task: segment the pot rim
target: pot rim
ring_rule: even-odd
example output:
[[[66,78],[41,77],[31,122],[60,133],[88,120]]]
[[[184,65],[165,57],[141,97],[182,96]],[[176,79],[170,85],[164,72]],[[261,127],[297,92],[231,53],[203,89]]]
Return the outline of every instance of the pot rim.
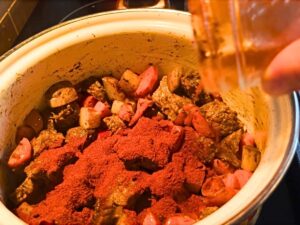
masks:
[[[271,180],[259,193],[255,198],[242,208],[241,208],[237,214],[230,216],[223,224],[233,224],[241,222],[244,220],[266,200],[276,188],[278,186],[290,165],[297,148],[300,147],[298,142],[299,132],[299,112],[300,114],[299,105],[299,97],[295,91],[289,97],[291,104],[292,111],[293,115],[292,116],[293,126],[291,131],[292,135],[289,140],[288,146],[281,164],[277,169],[275,174]],[[40,32],[34,35],[23,41],[5,53],[0,57],[0,63],[6,58],[25,45],[30,42],[52,31],[65,26],[81,21],[97,17],[116,14],[141,13],[161,13],[172,14],[174,13],[190,17],[190,13],[171,9],[128,9],[124,10],[114,10],[106,12],[102,12],[89,15],[77,18],[58,24]]]

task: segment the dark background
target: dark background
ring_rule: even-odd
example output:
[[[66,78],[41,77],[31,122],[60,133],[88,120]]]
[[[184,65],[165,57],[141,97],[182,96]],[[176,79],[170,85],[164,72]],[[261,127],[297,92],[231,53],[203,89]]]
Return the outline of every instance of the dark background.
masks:
[[[63,21],[90,14],[114,9],[116,1],[114,0],[100,0],[96,1],[88,0],[40,0],[32,14],[16,41],[15,45],[35,34],[39,32]],[[256,225],[300,225],[300,157],[300,153],[298,152],[295,157],[291,166],[281,183],[263,206],[261,214]],[[171,0],[170,2],[171,8],[182,10],[187,10],[183,0]],[[149,2],[149,0],[135,1],[141,4]]]

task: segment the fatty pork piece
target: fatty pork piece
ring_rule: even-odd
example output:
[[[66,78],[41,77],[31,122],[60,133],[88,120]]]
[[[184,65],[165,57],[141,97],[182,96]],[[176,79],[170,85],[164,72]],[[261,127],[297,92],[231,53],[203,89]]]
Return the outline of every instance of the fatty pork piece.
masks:
[[[65,132],[70,128],[75,126],[78,125],[79,119],[80,106],[79,105],[77,102],[73,102],[73,103],[54,109],[50,118],[54,121],[54,125],[57,130],[61,132]]]
[[[185,133],[183,144],[180,150],[180,152],[182,152],[186,154],[192,154],[197,157],[200,162],[207,163],[211,162],[215,156],[215,155],[217,151],[217,147],[215,143],[212,139],[201,136],[192,128],[190,127],[185,127],[184,130],[184,135]]]
[[[242,131],[241,129],[239,130],[234,132],[223,139],[218,145],[218,151],[216,155],[216,157],[225,161],[226,161],[235,167],[238,168],[240,167],[241,163],[240,159],[238,159],[237,155],[236,155],[239,150],[239,147],[242,136]]]
[[[118,157],[124,162],[127,169],[132,170],[138,170],[143,169],[149,171],[155,171],[165,166],[169,162],[171,155],[179,149],[182,143],[183,137],[183,132],[182,127],[175,126],[169,121],[164,120],[158,121],[142,117],[133,129],[129,131],[127,136],[123,136],[123,137],[119,139],[114,148],[117,153]]]
[[[26,200],[31,201],[35,201],[35,198],[39,197],[35,195],[41,195],[41,189],[45,188],[46,189],[50,188],[60,182],[62,174],[63,168],[67,165],[75,162],[78,158],[78,151],[77,149],[67,145],[60,148],[52,149],[43,152],[36,158],[25,168],[25,172],[27,176],[23,183],[19,186],[11,196],[12,202],[16,205]]]
[[[151,206],[149,201],[150,195],[149,191],[147,187],[147,179],[149,175],[143,172],[127,171],[124,170],[116,174],[116,171],[110,171],[105,175],[103,179],[99,180],[98,185],[96,183],[96,188],[94,194],[97,199],[95,206],[95,211],[92,222],[95,225],[118,224],[123,224],[120,222],[125,220],[124,215],[124,209],[140,212],[146,207]],[[111,179],[113,175],[114,179]]]
[[[174,94],[169,90],[167,82],[167,76],[164,76],[160,82],[159,86],[153,94],[152,99],[156,105],[160,108],[163,113],[167,115],[169,120],[173,121],[176,119],[178,112],[183,106],[187,104],[192,103],[190,99]]]
[[[214,101],[206,104],[200,107],[200,111],[201,113],[205,118],[209,124],[213,129],[221,138],[226,136],[239,129],[241,129],[242,125],[237,116],[237,113],[233,111],[224,103],[218,100]]]

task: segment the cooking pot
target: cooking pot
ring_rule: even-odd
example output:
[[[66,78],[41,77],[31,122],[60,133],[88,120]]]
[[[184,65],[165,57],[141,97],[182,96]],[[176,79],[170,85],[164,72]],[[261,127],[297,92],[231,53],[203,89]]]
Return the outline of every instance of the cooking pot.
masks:
[[[95,74],[111,74],[117,77],[128,67],[139,74],[150,63],[157,65],[161,76],[167,74],[174,66],[181,64],[185,71],[194,71],[198,68],[196,51],[194,45],[189,13],[163,9],[133,9],[121,11],[114,11],[87,16],[60,24],[34,36],[3,55],[0,60],[0,144],[1,168],[0,191],[2,202],[0,202],[0,225],[20,225],[24,223],[5,207],[5,201],[13,178],[6,166],[7,158],[14,146],[16,127],[21,124],[25,116],[34,107],[40,106],[45,91],[55,82],[66,79],[75,83]],[[258,88],[242,92],[237,90],[222,94],[223,99],[230,107],[238,112],[240,118],[250,132],[256,134],[255,138],[259,147],[263,154],[260,164],[249,181],[239,193],[217,211],[196,224],[228,224],[239,223],[255,212],[278,185],[289,165],[297,147],[299,132],[299,106],[296,94],[273,98],[266,95]]]

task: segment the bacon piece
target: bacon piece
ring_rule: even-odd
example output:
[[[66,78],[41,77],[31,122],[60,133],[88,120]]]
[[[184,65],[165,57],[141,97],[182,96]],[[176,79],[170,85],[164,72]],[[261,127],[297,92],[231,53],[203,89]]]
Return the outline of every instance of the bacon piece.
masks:
[[[11,168],[15,168],[20,166],[26,163],[31,158],[32,154],[32,150],[31,145],[28,139],[27,138],[23,138],[13,152],[10,157],[8,161],[8,166]]]
[[[150,66],[140,75],[141,79],[137,89],[135,93],[137,97],[144,97],[148,94],[153,91],[154,88],[157,83],[158,79],[158,71],[157,67],[151,66]]]
[[[153,101],[145,98],[139,98],[137,104],[137,109],[129,124],[129,126],[130,126],[134,125],[143,114],[145,110],[149,107],[153,105]]]
[[[94,108],[100,115],[101,118],[103,118],[111,115],[111,112],[108,104],[104,103],[100,101],[99,101],[95,104]]]

